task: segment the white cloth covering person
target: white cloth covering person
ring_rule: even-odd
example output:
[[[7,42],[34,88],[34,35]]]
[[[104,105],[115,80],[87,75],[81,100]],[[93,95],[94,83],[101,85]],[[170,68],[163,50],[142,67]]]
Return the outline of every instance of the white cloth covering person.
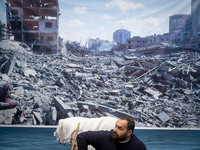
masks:
[[[79,133],[87,131],[92,131],[105,130],[109,130],[114,129],[117,118],[111,117],[90,118],[79,117],[70,117],[68,118],[59,120],[58,126],[55,132],[54,131],[54,136],[58,137],[57,138],[57,140],[60,144],[64,144],[66,143],[70,144],[73,142],[75,134],[77,129],[78,123],[80,123],[79,130],[78,134]]]

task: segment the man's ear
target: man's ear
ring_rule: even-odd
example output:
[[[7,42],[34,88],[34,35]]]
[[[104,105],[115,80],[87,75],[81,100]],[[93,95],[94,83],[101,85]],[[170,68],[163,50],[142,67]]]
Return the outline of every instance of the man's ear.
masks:
[[[130,135],[134,132],[131,130],[128,131],[128,136],[132,136]]]

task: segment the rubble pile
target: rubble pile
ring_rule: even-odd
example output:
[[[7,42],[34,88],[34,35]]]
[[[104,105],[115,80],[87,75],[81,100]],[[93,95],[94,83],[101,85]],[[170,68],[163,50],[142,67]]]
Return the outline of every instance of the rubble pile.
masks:
[[[1,75],[0,73],[1,82],[8,81],[12,87],[11,93],[12,99],[18,102],[17,108],[6,110],[0,110],[0,124],[56,125],[59,119],[72,116],[94,117],[105,116],[116,116],[129,115],[133,116],[136,121],[138,126],[175,127],[200,126],[200,88],[200,79],[199,75],[200,71],[200,57],[198,52],[179,50],[163,50],[154,52],[140,51],[134,51],[120,55],[88,55],[83,57],[79,57],[74,55],[69,52],[50,55],[38,54],[22,50],[25,46],[13,41],[7,48],[0,46],[0,59]],[[15,45],[15,49],[9,48]],[[5,67],[7,63],[11,64]]]

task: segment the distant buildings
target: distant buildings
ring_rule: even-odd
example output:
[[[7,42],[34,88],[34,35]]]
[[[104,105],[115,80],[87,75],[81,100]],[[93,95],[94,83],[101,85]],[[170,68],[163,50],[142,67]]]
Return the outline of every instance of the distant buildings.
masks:
[[[127,48],[130,49],[145,47],[151,46],[154,45],[158,45],[162,43],[166,43],[170,42],[171,36],[169,33],[166,33],[162,35],[153,35],[145,37],[135,36],[129,39],[127,39]]]
[[[46,52],[53,53],[58,51],[59,41],[58,33],[58,29],[59,11],[58,0],[24,0],[6,0],[7,22],[8,32],[10,37],[13,37],[14,40],[24,42],[33,48],[33,50],[41,52]]]
[[[113,47],[113,46],[117,44],[115,42],[111,42],[107,40],[103,40],[99,38],[95,38],[97,39],[89,39],[88,42],[88,49],[91,51],[95,51],[93,52],[98,51],[110,51]]]
[[[100,46],[102,42],[103,41],[99,38],[94,39],[90,38],[88,41],[88,48],[91,49],[95,49],[95,48]]]
[[[143,38],[138,36],[127,39],[127,48],[129,49],[143,47],[154,45],[157,45],[163,43],[174,43],[179,46],[185,48],[192,48],[200,50],[200,0],[191,0],[191,14],[179,14],[173,15],[169,17],[169,33],[166,33],[162,35],[156,35],[148,36]]]
[[[120,29],[118,30],[113,33],[113,41],[119,43],[126,44],[126,40],[129,38],[131,38],[131,32],[127,30],[123,29]]]

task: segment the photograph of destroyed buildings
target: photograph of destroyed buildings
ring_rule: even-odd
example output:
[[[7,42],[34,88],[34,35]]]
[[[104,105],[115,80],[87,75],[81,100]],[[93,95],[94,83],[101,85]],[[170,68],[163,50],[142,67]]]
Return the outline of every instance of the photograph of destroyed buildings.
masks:
[[[200,79],[198,75],[200,71],[199,47],[200,47],[200,0],[174,1],[165,0],[161,2],[157,0],[143,1],[129,1],[119,0],[91,2],[87,1],[53,0],[45,1],[33,0],[29,1],[21,0],[7,0],[1,3],[1,39],[0,48],[1,82],[6,81],[11,85],[11,96],[18,106],[12,109],[6,109],[0,112],[0,124],[56,125],[61,118],[73,116],[93,117],[130,115],[134,117],[139,126],[150,127],[184,127],[193,126],[198,127],[200,123],[199,100],[200,92]]]
[[[0,76],[2,85],[7,81],[10,85],[10,95],[13,101],[18,104],[14,109],[11,104],[1,99],[0,124],[12,125],[16,124],[25,125],[57,125],[59,119],[73,116],[92,117],[109,116],[118,117],[124,115],[132,115],[136,121],[138,127],[200,127],[200,80],[199,76],[200,70],[200,0],[157,0],[110,0],[94,1],[48,0],[5,0],[0,2],[1,31],[0,36],[0,67],[1,72]]]

